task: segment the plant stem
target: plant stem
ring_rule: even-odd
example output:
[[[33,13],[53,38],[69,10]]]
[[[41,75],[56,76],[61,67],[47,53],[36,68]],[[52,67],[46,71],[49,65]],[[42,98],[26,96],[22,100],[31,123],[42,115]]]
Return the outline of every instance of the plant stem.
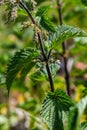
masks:
[[[52,93],[53,91],[54,93],[54,86],[52,77],[49,66],[48,61],[48,59],[45,53],[45,50],[44,49],[42,37],[40,32],[36,33],[38,34],[38,38],[40,46],[44,60],[46,63],[46,68],[49,80]],[[37,23],[34,19],[28,7],[21,1],[19,2],[21,3],[19,3],[22,8],[26,11],[33,24],[38,27]]]
[[[67,63],[66,50],[66,46],[64,41],[62,44],[63,55],[64,65],[65,76],[66,86],[67,93],[70,97],[71,96],[70,89],[70,77],[67,67]],[[63,23],[62,12],[61,7],[60,0],[57,0],[58,12],[58,14],[60,25],[64,24]]]

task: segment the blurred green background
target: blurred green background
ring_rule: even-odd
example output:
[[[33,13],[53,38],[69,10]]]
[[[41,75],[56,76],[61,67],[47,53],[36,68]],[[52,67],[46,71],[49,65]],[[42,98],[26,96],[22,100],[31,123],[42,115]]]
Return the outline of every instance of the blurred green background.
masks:
[[[9,101],[7,95],[7,91],[5,83],[6,68],[7,64],[10,59],[15,53],[17,51],[22,48],[27,48],[29,45],[30,47],[34,46],[33,41],[33,33],[32,29],[26,29],[22,31],[21,28],[21,23],[28,19],[28,18],[24,11],[23,11],[19,9],[18,12],[18,16],[15,22],[5,23],[7,22],[7,18],[5,8],[5,6],[0,6],[0,130],[48,130],[47,126],[43,122],[40,116],[41,103],[46,93],[49,89],[49,85],[48,82],[42,81],[44,82],[39,82],[31,80],[30,80],[29,76],[26,76],[24,83],[19,80],[19,74],[12,85],[12,86],[10,94]],[[87,38],[76,38],[75,40],[71,39],[72,40],[72,44],[68,46],[69,53],[70,57],[69,56],[70,63],[73,63],[73,66],[69,64],[69,66],[72,66],[71,75],[70,73],[71,79],[71,84],[72,98],[74,102],[78,102],[81,98],[87,95],[87,46]],[[83,5],[82,5],[80,0],[72,0],[74,1],[68,0],[62,0],[62,11],[64,23],[65,24],[71,25],[79,27],[87,32],[87,8]],[[50,18],[53,23],[57,26],[59,23],[58,19],[58,15],[56,1],[54,0],[36,0],[37,4],[37,8],[41,6],[42,5],[49,5],[48,17]],[[55,88],[60,88],[65,90],[65,83],[63,75],[63,72],[59,73],[58,73],[54,80]],[[86,120],[87,120],[87,113],[86,111],[82,118],[82,122]],[[61,51],[61,46],[59,46],[59,51]],[[29,0],[26,0],[27,5],[28,4]]]

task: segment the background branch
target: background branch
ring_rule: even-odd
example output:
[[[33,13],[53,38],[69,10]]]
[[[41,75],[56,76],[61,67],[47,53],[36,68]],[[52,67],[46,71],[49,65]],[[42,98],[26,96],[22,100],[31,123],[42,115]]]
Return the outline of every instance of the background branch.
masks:
[[[64,41],[62,44],[63,55],[64,65],[65,76],[66,86],[67,93],[70,97],[71,96],[70,89],[70,77],[67,67],[67,63],[66,50],[66,45]],[[58,12],[59,22],[61,26],[63,24],[62,11],[62,7],[60,3],[60,0],[57,0]]]

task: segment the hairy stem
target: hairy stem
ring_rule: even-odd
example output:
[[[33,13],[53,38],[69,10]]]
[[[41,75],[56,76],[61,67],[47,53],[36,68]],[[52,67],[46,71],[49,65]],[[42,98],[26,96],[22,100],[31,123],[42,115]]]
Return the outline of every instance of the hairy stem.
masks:
[[[38,34],[38,38],[40,46],[44,60],[46,63],[46,68],[49,80],[52,93],[53,91],[54,93],[54,86],[52,77],[49,66],[48,61],[48,59],[45,53],[45,50],[44,49],[42,37],[40,32],[36,33]],[[19,2],[21,3],[19,3],[22,8],[26,11],[33,24],[38,27],[37,23],[34,19],[28,7],[21,1]]]
[[[66,46],[64,41],[62,44],[63,55],[64,63],[65,79],[66,83],[67,94],[70,96],[71,95],[70,90],[70,77],[67,67],[67,57],[65,56],[66,54]],[[63,24],[62,13],[61,7],[60,0],[57,0],[58,11],[58,15],[60,24],[61,26]]]

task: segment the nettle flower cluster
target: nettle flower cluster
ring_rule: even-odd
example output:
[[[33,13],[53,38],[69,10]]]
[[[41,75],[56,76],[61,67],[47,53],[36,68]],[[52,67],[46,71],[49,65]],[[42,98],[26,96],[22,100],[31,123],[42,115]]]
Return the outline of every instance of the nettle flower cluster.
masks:
[[[6,12],[5,10],[7,18],[5,19],[7,20],[6,23],[10,22],[8,21],[12,22],[16,20],[17,16],[18,2],[19,1],[13,0],[1,0],[0,3],[0,5],[5,5],[6,9]]]
[[[0,5],[4,5],[3,4],[6,6],[6,10],[7,16],[6,14],[7,18],[7,19],[6,23],[10,22],[14,22],[18,16],[18,8],[20,7],[19,2],[20,4],[20,0],[0,0]],[[29,3],[29,4],[31,7],[33,11],[36,5],[36,2],[34,0],[30,0]]]

